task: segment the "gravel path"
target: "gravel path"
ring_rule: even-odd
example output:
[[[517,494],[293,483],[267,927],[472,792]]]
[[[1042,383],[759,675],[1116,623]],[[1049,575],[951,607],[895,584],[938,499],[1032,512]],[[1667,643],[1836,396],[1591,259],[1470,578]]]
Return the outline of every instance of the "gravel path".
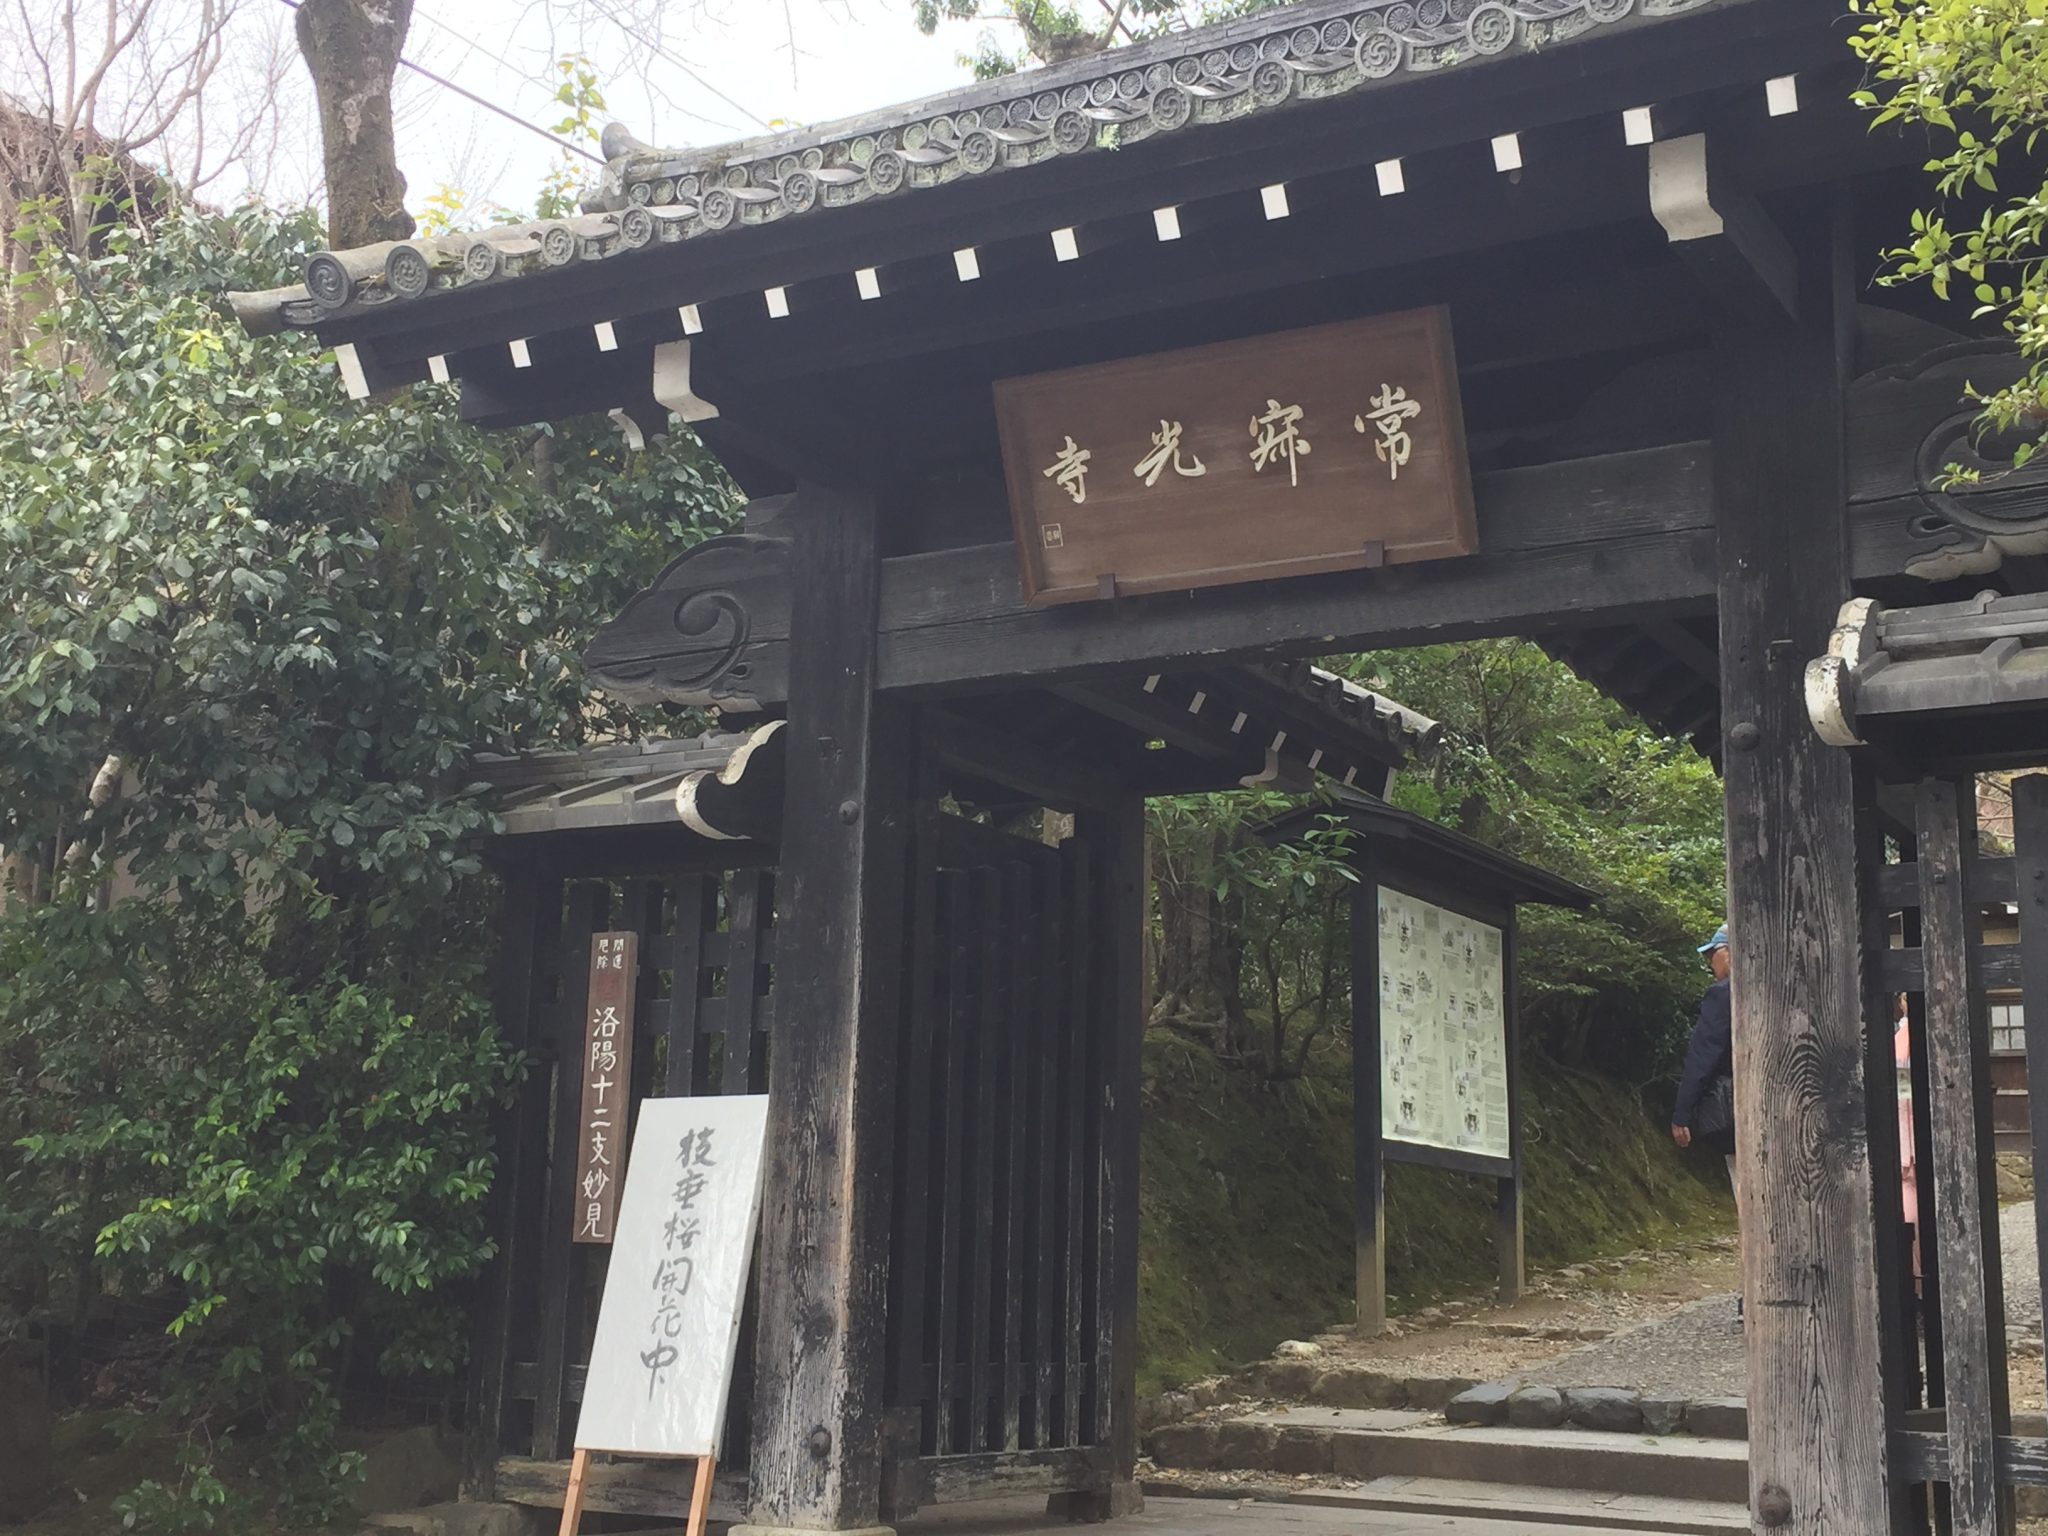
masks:
[[[2009,1336],[2040,1335],[2042,1320],[2040,1279],[2035,1234],[2034,1208],[2031,1199],[2002,1207],[2000,1225],[2006,1307]]]
[[[1612,1386],[1686,1397],[1739,1396],[1746,1390],[1742,1329],[1735,1319],[1732,1294],[1695,1301],[1661,1317],[1617,1332],[1610,1338],[1576,1348],[1558,1358],[1519,1373],[1528,1381],[1558,1386]],[[2040,1335],[2041,1299],[2032,1204],[2025,1202],[2004,1207],[1999,1214],[2009,1335],[2014,1338]]]

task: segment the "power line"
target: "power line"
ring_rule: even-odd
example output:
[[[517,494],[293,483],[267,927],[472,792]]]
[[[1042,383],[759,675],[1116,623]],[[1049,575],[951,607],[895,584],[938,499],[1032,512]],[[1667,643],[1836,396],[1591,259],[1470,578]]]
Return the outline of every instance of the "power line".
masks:
[[[479,53],[508,71],[536,84],[545,86],[546,82],[500,55],[484,47],[472,37],[451,24],[416,8],[414,14],[414,21],[423,21],[454,38],[467,48]],[[677,105],[675,110],[721,131],[742,135],[745,130],[725,120],[713,118]]]
[[[625,36],[649,49],[657,56],[672,64],[714,96],[728,104],[764,129],[772,129],[771,123],[713,85],[691,66],[669,53],[658,43],[646,37],[622,21],[614,17],[614,23]]]
[[[399,65],[416,73],[452,92],[526,130],[549,140],[562,148],[600,165],[605,163],[602,157],[575,143],[524,119],[495,103],[402,56],[398,60]],[[296,11],[300,8],[301,0],[282,0],[283,4]]]

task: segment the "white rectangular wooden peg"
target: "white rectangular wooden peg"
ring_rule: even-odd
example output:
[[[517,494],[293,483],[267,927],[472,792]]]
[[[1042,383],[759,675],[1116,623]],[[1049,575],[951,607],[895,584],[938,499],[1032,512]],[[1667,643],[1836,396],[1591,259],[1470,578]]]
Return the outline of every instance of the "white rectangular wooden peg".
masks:
[[[962,282],[976,281],[981,276],[976,248],[971,246],[958,249],[953,253],[958,280]]]
[[[1397,158],[1378,162],[1375,168],[1379,193],[1383,196],[1398,195],[1406,190],[1401,161]]]
[[[1285,183],[1277,183],[1263,187],[1261,193],[1264,216],[1268,221],[1289,217],[1291,212]]]
[[[1076,232],[1072,227],[1064,227],[1051,231],[1051,239],[1056,259],[1061,262],[1068,262],[1076,260],[1079,254]]]
[[[1157,239],[1162,242],[1175,241],[1181,239],[1181,229],[1176,205],[1155,209],[1153,214]]]
[[[339,344],[335,349],[336,361],[349,398],[359,400],[367,398],[370,392],[365,372],[356,348],[353,344]]]
[[[764,289],[764,298],[767,311],[770,317],[779,319],[788,317],[790,311],[786,289],[779,285]]]
[[[1504,173],[1521,170],[1523,163],[1518,134],[1510,133],[1494,137],[1490,142],[1496,171]]]
[[[530,368],[532,364],[528,340],[522,338],[509,341],[508,348],[513,367],[520,369]]]
[[[1238,734],[1242,732],[1248,721],[1248,715],[1242,711],[1236,714],[1230,729],[1233,734]]]
[[[856,283],[860,298],[864,301],[876,299],[880,297],[880,289],[877,269],[869,266],[856,271]]]
[[[437,354],[429,357],[428,361],[429,375],[433,382],[440,384],[447,384],[451,377],[446,355]]]
[[[1622,115],[1625,141],[1628,145],[1637,146],[1647,145],[1654,141],[1655,133],[1652,108],[1638,107],[1625,110]]]
[[[1793,114],[1799,110],[1796,75],[1786,75],[1766,81],[1766,94],[1768,113],[1773,117]]]
[[[1146,677],[1143,687],[1143,691],[1148,694],[1155,692],[1163,676],[1156,674]]]
[[[699,308],[696,304],[688,304],[680,307],[678,313],[686,335],[697,335],[703,333],[704,327]]]
[[[1188,707],[1188,714],[1199,714],[1206,702],[1206,692],[1198,690],[1194,695]]]
[[[597,345],[600,351],[616,351],[619,347],[613,322],[597,322],[592,326]]]

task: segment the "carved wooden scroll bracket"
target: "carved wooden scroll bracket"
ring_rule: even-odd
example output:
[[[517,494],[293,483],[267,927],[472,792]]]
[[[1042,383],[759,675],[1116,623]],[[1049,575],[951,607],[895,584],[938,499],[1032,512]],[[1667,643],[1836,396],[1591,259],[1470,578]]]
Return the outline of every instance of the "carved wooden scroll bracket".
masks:
[[[583,657],[596,687],[609,695],[633,703],[664,702],[747,712],[784,696],[783,670],[789,625],[788,539],[744,533],[708,539],[672,561],[646,590],[636,594],[594,639]]]

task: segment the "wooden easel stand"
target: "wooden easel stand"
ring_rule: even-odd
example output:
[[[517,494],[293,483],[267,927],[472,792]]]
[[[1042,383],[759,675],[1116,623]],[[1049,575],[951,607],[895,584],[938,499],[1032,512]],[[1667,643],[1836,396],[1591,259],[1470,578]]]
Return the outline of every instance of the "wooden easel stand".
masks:
[[[579,1447],[574,1450],[567,1481],[559,1536],[576,1536],[580,1522],[592,1452],[587,1448]],[[696,1458],[697,1470],[687,1528],[687,1536],[704,1536],[710,1507],[716,1462],[714,1453]]]

